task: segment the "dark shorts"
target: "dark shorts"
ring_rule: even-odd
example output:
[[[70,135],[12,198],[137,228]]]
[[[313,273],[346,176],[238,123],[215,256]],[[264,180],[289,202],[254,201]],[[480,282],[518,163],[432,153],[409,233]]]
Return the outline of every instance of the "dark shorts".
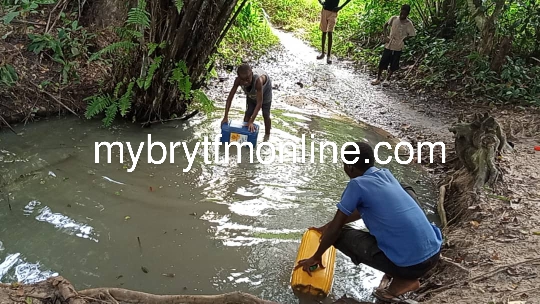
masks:
[[[245,120],[246,121],[252,116],[257,104],[255,100],[247,99],[246,103],[246,107]],[[264,118],[269,118],[270,116],[271,100],[270,102],[264,103],[262,105],[262,110],[261,108]]]
[[[375,237],[368,232],[362,231],[346,225],[342,230],[334,246],[337,249],[349,257],[355,265],[364,264],[394,277],[413,280],[421,278],[423,276],[436,265],[440,257],[440,252],[420,264],[406,267],[400,267],[391,262],[378,246]],[[402,186],[415,200],[418,203],[414,190],[410,187],[402,184]]]
[[[390,65],[390,70],[393,72],[399,69],[399,62],[402,51],[393,51],[385,48],[382,55],[379,65],[379,69],[383,70],[387,70]]]

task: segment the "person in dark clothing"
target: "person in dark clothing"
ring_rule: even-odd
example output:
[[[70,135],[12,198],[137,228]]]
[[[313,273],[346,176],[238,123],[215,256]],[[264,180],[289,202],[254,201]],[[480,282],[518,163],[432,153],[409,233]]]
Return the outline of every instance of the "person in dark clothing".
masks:
[[[377,85],[381,83],[382,79],[382,71],[389,70],[386,79],[382,82],[383,86],[389,86],[392,74],[399,69],[399,62],[404,47],[404,43],[407,39],[416,35],[416,31],[412,21],[408,17],[411,9],[410,5],[405,4],[401,6],[400,15],[392,16],[385,24],[383,30],[386,42],[384,48],[380,61],[378,74],[376,79],[372,81],[372,85]]]
[[[316,58],[320,60],[325,57],[325,51],[326,37],[328,33],[328,44],[327,63],[330,64],[332,63],[331,58],[332,38],[333,31],[336,24],[338,13],[344,6],[348,4],[352,0],[348,0],[340,7],[339,4],[340,0],[327,0],[323,3],[322,0],[318,0],[322,7],[320,25],[320,29],[322,32],[322,51],[321,55]]]

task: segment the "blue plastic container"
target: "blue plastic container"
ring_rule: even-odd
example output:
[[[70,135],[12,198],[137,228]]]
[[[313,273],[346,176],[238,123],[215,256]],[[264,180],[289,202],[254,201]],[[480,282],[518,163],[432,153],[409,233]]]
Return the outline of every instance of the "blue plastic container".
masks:
[[[256,146],[259,130],[259,125],[255,124],[254,125],[256,129],[253,133],[248,130],[247,123],[230,121],[226,124],[223,124],[221,128],[221,143],[237,142],[241,144],[245,142],[250,142],[254,148]]]

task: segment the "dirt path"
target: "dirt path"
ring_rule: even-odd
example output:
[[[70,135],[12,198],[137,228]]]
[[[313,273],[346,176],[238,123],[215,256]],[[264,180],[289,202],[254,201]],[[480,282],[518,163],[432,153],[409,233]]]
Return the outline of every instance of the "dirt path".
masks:
[[[447,164],[425,164],[436,180],[442,180],[455,170],[448,161],[455,157],[453,149],[453,135],[448,129],[460,116],[466,119],[476,112],[490,112],[500,123],[516,150],[499,162],[504,174],[504,181],[489,195],[485,195],[473,206],[468,208],[465,222],[455,224],[446,232],[447,242],[444,251],[445,261],[441,263],[440,271],[424,283],[446,288],[420,293],[418,300],[434,303],[504,303],[511,301],[525,301],[513,303],[540,303],[540,214],[540,152],[534,152],[534,145],[540,145],[540,116],[538,110],[528,109],[494,107],[471,101],[452,101],[413,96],[397,89],[370,86],[370,76],[353,71],[350,64],[333,60],[334,64],[329,66],[323,61],[317,61],[315,51],[287,33],[277,32],[284,46],[284,51],[279,54],[275,54],[253,65],[267,71],[273,79],[275,101],[301,103],[308,105],[313,102],[321,104],[328,108],[340,110],[361,122],[382,128],[399,140],[409,141],[415,146],[416,141],[445,142]],[[224,82],[211,85],[214,99],[223,102],[234,79],[234,70]]]

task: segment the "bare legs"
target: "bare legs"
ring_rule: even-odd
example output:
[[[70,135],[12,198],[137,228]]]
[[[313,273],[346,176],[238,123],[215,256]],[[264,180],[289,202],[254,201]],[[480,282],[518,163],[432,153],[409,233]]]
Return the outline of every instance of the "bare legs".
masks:
[[[379,69],[378,74],[376,79],[372,81],[372,85],[376,85],[380,84],[383,79],[382,78],[382,71],[383,73],[384,69]],[[390,69],[388,69],[387,72],[387,76],[385,82],[383,82],[383,85],[388,87],[390,79],[393,73],[394,72]]]
[[[320,55],[316,58],[320,60],[323,59],[325,57],[325,53],[326,41],[327,35],[328,37],[328,48],[327,59],[327,63],[330,64],[332,63],[332,60],[330,59],[332,46],[333,38],[333,33],[331,32],[325,33],[327,32],[323,32],[322,35],[322,45],[321,49],[322,49],[321,55]]]
[[[270,134],[271,126],[271,122],[270,115],[265,115],[263,114],[264,121],[265,127],[265,137],[268,137]]]

